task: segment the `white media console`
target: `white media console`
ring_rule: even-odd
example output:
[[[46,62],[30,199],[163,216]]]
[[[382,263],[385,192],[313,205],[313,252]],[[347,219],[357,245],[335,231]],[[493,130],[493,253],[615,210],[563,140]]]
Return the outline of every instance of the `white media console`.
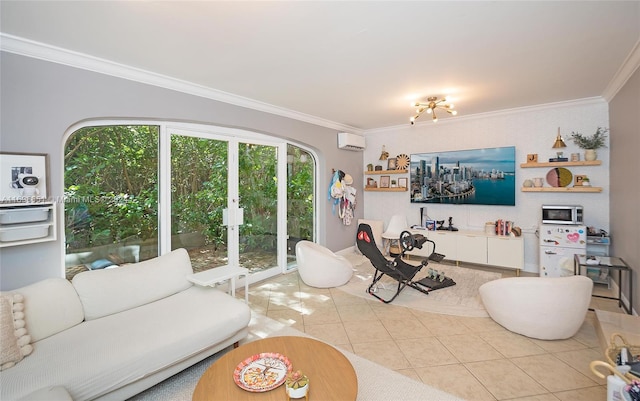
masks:
[[[441,230],[437,231],[417,230],[408,230],[414,234],[421,234],[436,243],[436,252],[445,255],[446,260],[515,269],[519,272],[524,266],[524,238],[510,235],[503,236],[490,234],[480,231],[455,231]],[[433,252],[432,244],[426,242],[421,250],[417,248],[406,254],[426,258]]]

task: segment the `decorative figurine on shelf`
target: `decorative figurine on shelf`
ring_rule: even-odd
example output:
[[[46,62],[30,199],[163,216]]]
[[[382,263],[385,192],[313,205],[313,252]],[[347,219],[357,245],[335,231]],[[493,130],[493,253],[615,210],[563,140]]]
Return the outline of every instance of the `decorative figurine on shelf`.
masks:
[[[40,182],[39,177],[32,174],[26,174],[20,173],[18,176],[18,181],[20,185],[21,189],[21,195],[25,197],[37,197],[40,193],[39,189],[37,188]]]
[[[309,380],[307,376],[303,374],[300,370],[288,372],[285,383],[286,393],[289,401],[291,398],[295,399],[304,398],[308,401],[309,384]]]
[[[387,160],[389,157],[389,153],[386,151],[385,146],[384,144],[382,147],[382,151],[379,160]]]
[[[437,220],[436,222],[438,225],[437,230],[445,230],[447,229],[443,227],[445,220]]]

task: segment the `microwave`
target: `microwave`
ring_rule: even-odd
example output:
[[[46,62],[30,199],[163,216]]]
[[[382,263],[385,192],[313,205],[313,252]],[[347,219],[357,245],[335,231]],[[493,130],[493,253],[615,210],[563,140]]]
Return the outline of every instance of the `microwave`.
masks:
[[[555,224],[578,225],[583,224],[583,207],[579,205],[542,205],[542,224]]]

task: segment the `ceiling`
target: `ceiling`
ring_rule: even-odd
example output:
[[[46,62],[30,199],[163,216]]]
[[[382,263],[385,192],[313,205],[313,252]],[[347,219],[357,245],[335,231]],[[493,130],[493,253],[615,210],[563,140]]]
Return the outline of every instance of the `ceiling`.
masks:
[[[409,102],[433,95],[451,95],[460,116],[602,96],[640,40],[640,1],[564,1],[560,2],[442,1],[343,1],[226,2],[202,1],[1,1],[0,26],[3,41],[16,37],[66,49],[181,80],[280,110],[295,112],[362,130],[407,124],[414,111]]]

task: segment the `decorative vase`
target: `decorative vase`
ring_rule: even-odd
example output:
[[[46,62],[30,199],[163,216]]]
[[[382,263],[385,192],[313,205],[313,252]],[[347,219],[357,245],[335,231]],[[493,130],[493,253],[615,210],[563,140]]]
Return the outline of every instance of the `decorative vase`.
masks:
[[[584,156],[586,161],[593,161],[597,159],[597,153],[595,149],[585,149],[585,153]]]
[[[523,186],[526,187],[533,187],[533,185],[534,185],[532,180],[531,179],[527,179],[523,182]]]
[[[286,385],[286,389],[287,395],[289,399],[293,399],[306,398],[309,388],[309,383],[308,383],[303,386],[298,388],[295,388],[287,386]]]
[[[537,177],[539,178],[534,178],[533,183],[535,187],[542,187],[543,185],[543,178]]]

